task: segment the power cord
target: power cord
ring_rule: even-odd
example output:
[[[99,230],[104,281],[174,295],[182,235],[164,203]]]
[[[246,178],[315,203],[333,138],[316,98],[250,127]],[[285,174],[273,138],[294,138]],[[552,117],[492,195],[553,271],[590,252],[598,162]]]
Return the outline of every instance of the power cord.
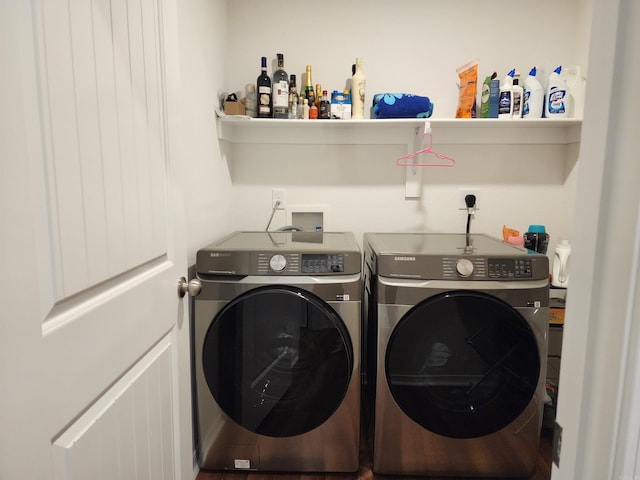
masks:
[[[268,223],[265,229],[265,231],[268,231],[271,224],[276,211],[278,208],[281,202],[280,200],[276,200],[273,206],[271,215]]]
[[[467,194],[465,197],[465,202],[467,209],[466,237],[466,250],[471,250],[472,246],[470,240],[470,226],[472,215],[475,209],[476,200],[476,196],[472,194]]]
[[[469,234],[470,232],[470,226],[471,218],[475,208],[476,200],[476,196],[472,194],[469,194],[465,196],[465,203],[467,207],[467,218],[466,233]]]

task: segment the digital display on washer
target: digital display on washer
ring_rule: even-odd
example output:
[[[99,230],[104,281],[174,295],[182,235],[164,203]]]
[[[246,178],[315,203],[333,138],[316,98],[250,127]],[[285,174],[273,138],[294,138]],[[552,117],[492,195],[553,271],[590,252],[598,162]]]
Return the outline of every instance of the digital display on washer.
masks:
[[[335,273],[344,271],[344,254],[302,254],[302,273]]]
[[[488,266],[489,278],[528,278],[532,277],[532,264],[530,259],[520,258],[512,259],[514,258],[490,259],[488,261]]]

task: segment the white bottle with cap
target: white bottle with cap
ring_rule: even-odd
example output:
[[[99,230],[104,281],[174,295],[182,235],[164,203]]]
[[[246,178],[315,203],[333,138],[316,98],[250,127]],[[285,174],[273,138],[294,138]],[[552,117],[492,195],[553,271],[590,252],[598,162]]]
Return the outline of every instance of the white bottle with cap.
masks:
[[[518,73],[516,73],[513,80],[512,92],[512,101],[513,105],[512,112],[512,118],[517,119],[522,118],[524,99],[524,91],[520,84],[520,77]]]
[[[569,116],[571,105],[571,96],[568,90],[568,86],[564,80],[560,75],[562,67],[558,66],[550,75],[548,80],[547,93],[545,104],[545,116],[548,118],[565,118]]]
[[[552,276],[552,286],[565,288],[568,286],[569,276],[569,260],[571,252],[571,246],[567,240],[563,240],[555,249]]]
[[[505,77],[500,86],[498,114],[498,118],[504,119],[508,119],[512,118],[513,112],[513,78],[515,74],[515,69],[512,69]]]
[[[536,77],[537,71],[535,65],[530,71],[524,82],[524,95],[523,118],[531,119],[536,118],[542,118],[544,106],[544,89]]]

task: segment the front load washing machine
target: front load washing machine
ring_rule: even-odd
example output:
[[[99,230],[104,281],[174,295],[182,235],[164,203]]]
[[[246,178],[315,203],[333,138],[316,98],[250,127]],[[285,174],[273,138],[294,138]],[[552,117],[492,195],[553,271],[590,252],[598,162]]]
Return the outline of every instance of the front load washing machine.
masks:
[[[196,274],[202,284],[202,290],[194,300],[193,332],[194,406],[198,462],[202,469],[231,470],[344,472],[357,470],[359,465],[360,387],[361,252],[353,234],[320,232],[238,232],[197,251]]]
[[[538,453],[543,409],[548,322],[548,257],[503,242],[487,235],[366,233],[363,240],[365,291],[364,329],[367,340],[365,386],[373,446],[373,469],[376,473],[445,476],[529,476],[534,472]]]

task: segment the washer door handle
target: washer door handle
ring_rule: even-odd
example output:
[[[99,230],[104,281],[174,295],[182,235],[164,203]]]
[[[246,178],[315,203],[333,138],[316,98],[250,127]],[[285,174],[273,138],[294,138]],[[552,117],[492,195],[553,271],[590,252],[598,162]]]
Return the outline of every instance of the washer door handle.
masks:
[[[196,296],[200,293],[202,288],[202,282],[198,279],[193,279],[189,282],[187,282],[186,278],[183,276],[178,279],[177,289],[178,295],[180,298],[184,297],[188,293],[192,296]]]

